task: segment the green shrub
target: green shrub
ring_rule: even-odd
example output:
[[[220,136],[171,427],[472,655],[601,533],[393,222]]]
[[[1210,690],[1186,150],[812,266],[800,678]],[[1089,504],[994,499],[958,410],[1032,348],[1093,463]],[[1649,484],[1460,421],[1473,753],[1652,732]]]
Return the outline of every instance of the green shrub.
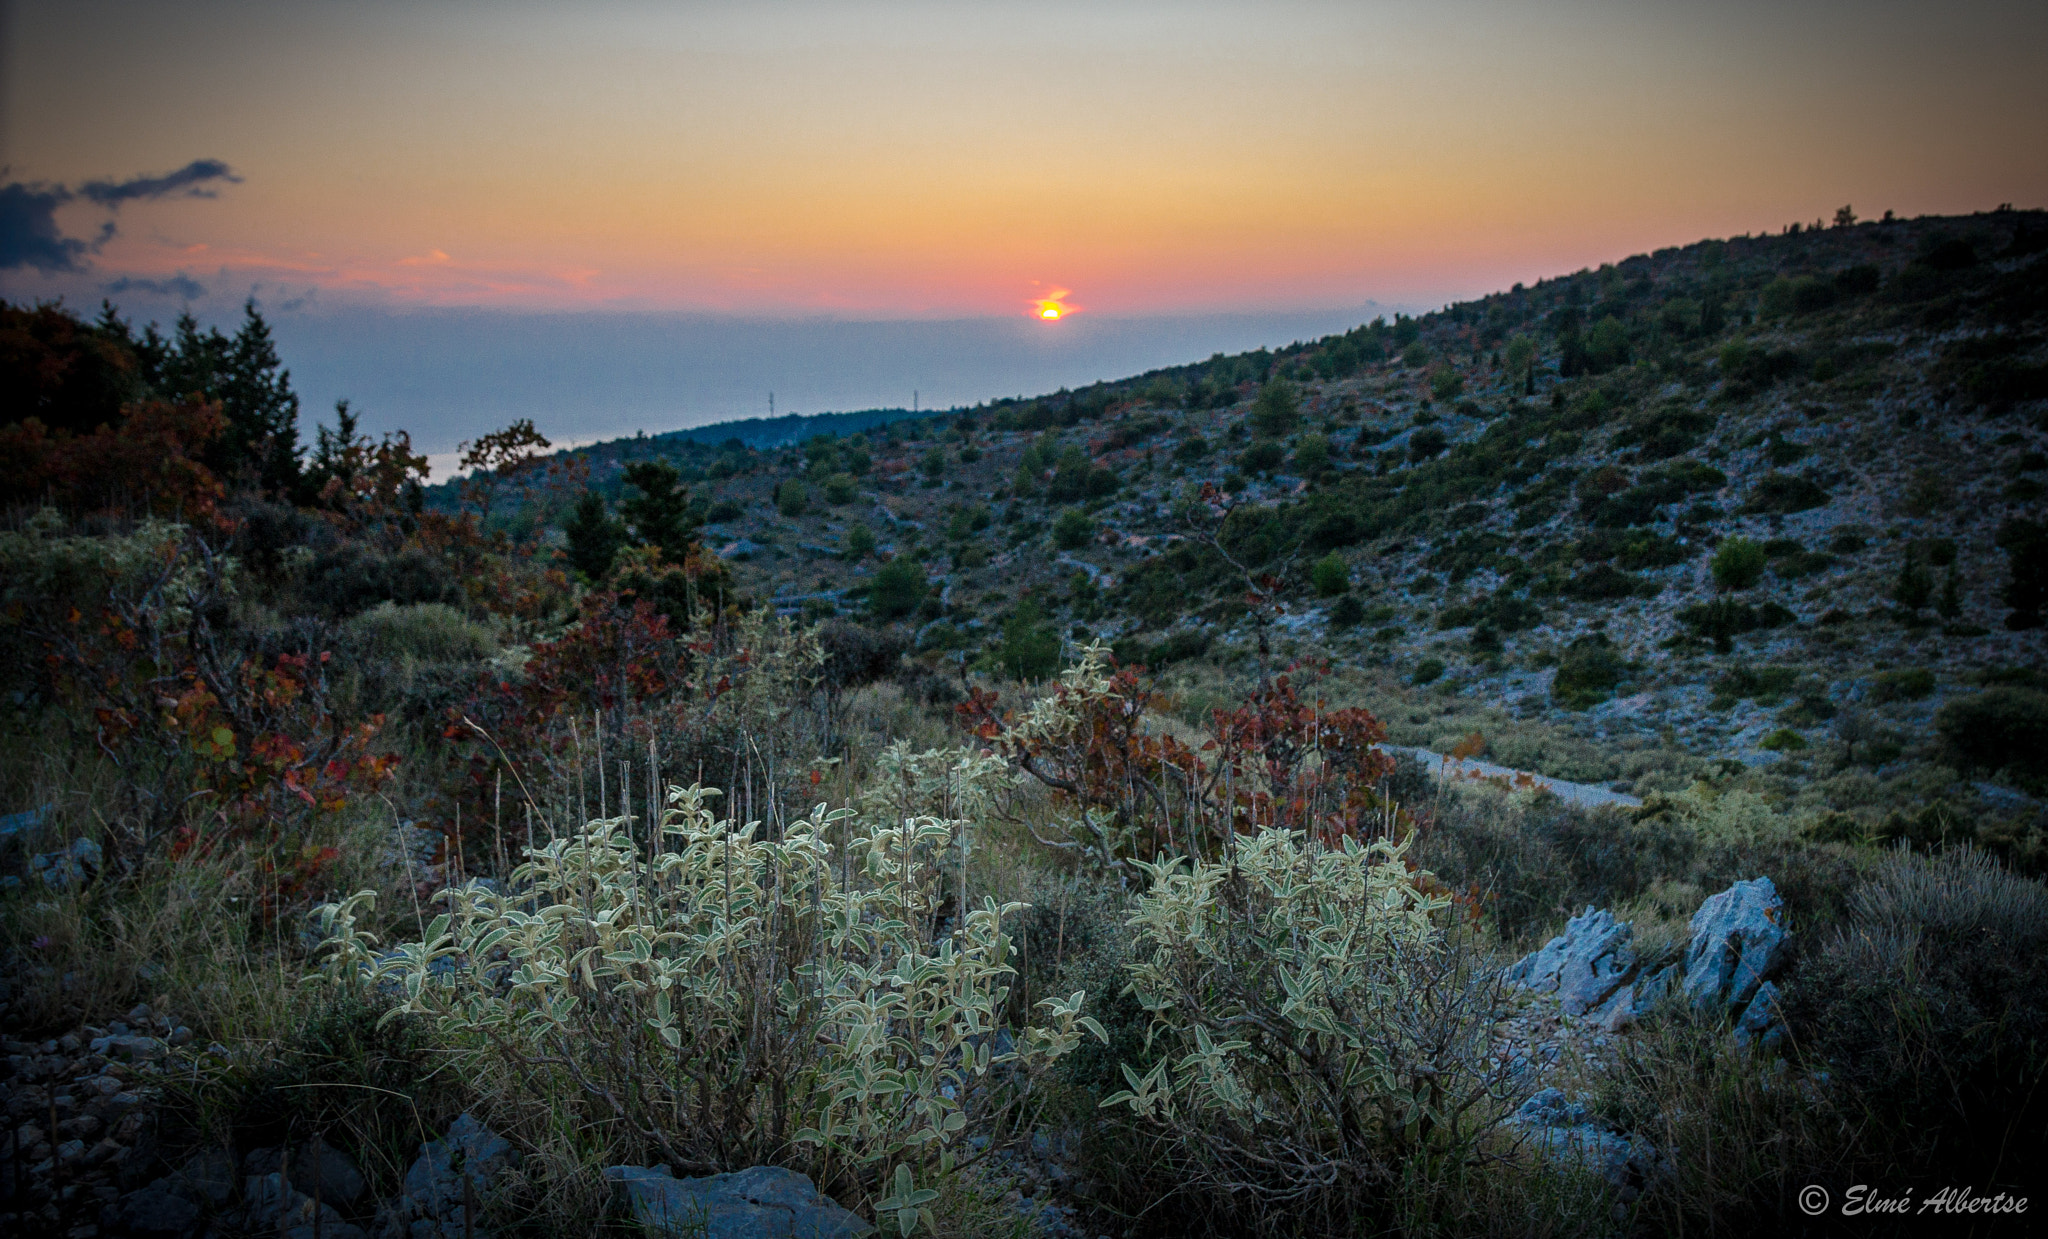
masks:
[[[930,481],[936,481],[944,475],[946,468],[946,460],[943,451],[937,447],[929,448],[919,459],[919,471]]]
[[[1430,386],[1433,398],[1439,401],[1448,401],[1454,399],[1463,392],[1465,383],[1462,373],[1447,363],[1437,367],[1431,377]]]
[[[854,522],[847,527],[842,539],[843,555],[848,561],[858,562],[873,554],[877,546],[877,540],[873,532],[864,522]]]
[[[475,1085],[512,1092],[512,1105],[541,1105],[567,1122],[602,1125],[638,1157],[657,1156],[683,1166],[798,1160],[817,1181],[876,1190],[894,1166],[932,1167],[939,1154],[998,1128],[1022,1100],[1026,1082],[1072,1049],[1093,1021],[1080,1015],[1082,996],[1040,1003],[1047,1023],[1022,1027],[1007,1003],[1017,904],[987,902],[941,942],[931,932],[945,889],[941,860],[971,822],[897,813],[893,799],[860,818],[849,808],[790,824],[775,842],[755,838],[755,827],[715,820],[699,787],[674,790],[653,862],[627,818],[600,823],[533,849],[511,880],[519,896],[501,895],[474,883],[442,893],[447,904],[422,937],[379,959],[355,923],[376,897],[367,891],[321,911],[329,937],[325,979],[345,992],[394,983],[404,1013],[433,1020],[447,1039],[446,1064]],[[941,753],[952,804],[981,804],[1006,773],[999,761]],[[918,783],[912,770],[883,788]]]
[[[1936,686],[1936,676],[1928,668],[1901,668],[1879,672],[1873,676],[1868,698],[1875,703],[1921,700],[1932,694]]]
[[[1059,636],[1045,619],[1041,609],[1033,599],[1025,598],[1014,610],[1004,624],[1002,641],[994,653],[994,662],[1012,678],[1034,682],[1049,679],[1060,668],[1061,648]]]
[[[1087,545],[1096,533],[1096,522],[1084,511],[1069,508],[1063,511],[1053,524],[1051,533],[1055,544],[1062,549],[1075,550]]]
[[[2048,610],[2048,524],[2014,517],[2003,523],[1996,536],[1996,544],[2008,556],[2009,578],[2002,597],[2010,610],[2005,620],[2007,629],[2019,631],[2042,626],[2044,610]]]
[[[1299,398],[1297,390],[1292,383],[1282,378],[1274,378],[1262,387],[1250,413],[1250,420],[1257,433],[1268,438],[1280,438],[1292,431],[1299,422]]]
[[[888,620],[904,617],[917,610],[928,591],[927,577],[923,566],[907,555],[899,554],[890,559],[877,570],[870,585],[868,599],[870,608],[877,618]]]
[[[833,473],[825,479],[822,489],[826,502],[835,506],[840,506],[851,502],[858,496],[856,479],[850,473]]]
[[[1329,441],[1325,436],[1318,434],[1303,435],[1297,444],[1294,456],[1294,468],[1300,476],[1313,479],[1330,468],[1331,456]]]
[[[1350,588],[1350,576],[1348,566],[1338,553],[1332,552],[1315,562],[1311,571],[1311,583],[1318,596],[1329,598],[1345,593]]]
[[[1428,426],[1417,430],[1409,437],[1407,454],[1410,461],[1418,463],[1432,459],[1442,453],[1448,445],[1447,437],[1442,430],[1433,426]]]
[[[1746,537],[1734,536],[1724,540],[1716,550],[1710,564],[1715,581],[1724,590],[1739,590],[1748,588],[1760,579],[1767,565],[1767,556],[1763,546]]]
[[[1277,442],[1267,439],[1262,439],[1255,442],[1236,458],[1238,468],[1248,473],[1261,474],[1268,473],[1278,469],[1286,459],[1285,449]]]
[[[1822,506],[1829,502],[1829,492],[1813,481],[1802,476],[1771,472],[1761,477],[1752,488],[1750,496],[1743,506],[1744,512],[1790,514]]]
[[[1365,607],[1355,594],[1346,593],[1336,601],[1329,613],[1328,620],[1331,625],[1339,629],[1348,629],[1356,626],[1364,620],[1367,613]]]
[[[1765,736],[1758,742],[1759,748],[1770,751],[1790,752],[1804,750],[1811,747],[1802,734],[1794,729],[1787,727],[1778,729]]]
[[[1552,683],[1551,696],[1556,703],[1567,710],[1584,710],[1607,699],[1629,674],[1629,665],[1604,636],[1576,639],[1561,658]]]
[[[810,502],[809,488],[801,480],[787,479],[776,486],[774,497],[778,512],[784,517],[792,519],[800,517],[808,510]]]
[[[1434,657],[1422,659],[1416,666],[1410,681],[1417,686],[1427,685],[1439,679],[1445,673],[1446,665],[1442,660]]]
[[[1676,616],[1694,640],[1710,641],[1718,653],[1732,652],[1734,637],[1750,632],[1775,628],[1794,621],[1796,617],[1786,608],[1773,601],[1752,608],[1727,597],[1680,608]]]
[[[389,659],[405,655],[419,661],[474,661],[488,658],[497,652],[498,644],[489,629],[472,621],[455,608],[439,603],[400,605],[388,602],[354,617],[348,626],[375,654]]]
[[[1946,703],[1936,712],[1935,725],[1947,748],[1966,766],[1992,770],[2009,769],[2033,778],[2048,776],[2048,692],[2014,686],[2000,686]]]
[[[737,519],[744,513],[741,505],[729,499],[721,499],[711,504],[707,510],[705,520],[710,523],[722,523]]]

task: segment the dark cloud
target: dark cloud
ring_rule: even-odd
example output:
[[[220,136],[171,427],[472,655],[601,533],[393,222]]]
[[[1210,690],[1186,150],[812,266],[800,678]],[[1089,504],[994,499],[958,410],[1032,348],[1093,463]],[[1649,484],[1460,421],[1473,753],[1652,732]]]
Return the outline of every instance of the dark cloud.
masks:
[[[131,200],[161,198],[177,194],[189,197],[214,197],[216,191],[201,187],[211,181],[242,182],[223,161],[211,159],[194,160],[179,170],[160,176],[144,176],[118,182],[101,180],[86,182],[77,192],[91,201],[110,208]]]
[[[182,272],[168,278],[157,280],[124,276],[102,285],[103,291],[111,295],[133,291],[166,296],[178,296],[188,300],[197,300],[206,294],[206,288]]]
[[[46,272],[74,272],[86,269],[85,258],[113,239],[117,228],[112,220],[104,220],[91,240],[66,236],[54,217],[58,208],[80,197],[113,211],[123,202],[172,196],[214,197],[210,182],[241,183],[224,161],[203,158],[162,176],[143,176],[120,181],[92,180],[74,189],[59,184],[13,182],[0,187],[0,270],[31,268]],[[133,286],[144,290],[149,282],[140,281]],[[181,276],[187,286],[198,286]]]
[[[0,187],[0,271],[31,267],[47,272],[81,271],[81,257],[93,248],[92,243],[64,236],[53,217],[56,209],[74,196],[65,187],[36,184],[11,183]]]

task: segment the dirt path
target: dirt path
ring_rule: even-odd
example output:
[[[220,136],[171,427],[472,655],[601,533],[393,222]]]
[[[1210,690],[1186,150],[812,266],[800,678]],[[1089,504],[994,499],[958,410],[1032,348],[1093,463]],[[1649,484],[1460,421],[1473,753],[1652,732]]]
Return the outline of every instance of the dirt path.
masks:
[[[1503,779],[1514,785],[1520,785],[1522,780],[1551,792],[1567,803],[1589,808],[1610,805],[1638,807],[1643,803],[1639,797],[1613,791],[1604,786],[1572,782],[1472,759],[1457,760],[1418,747],[1381,745],[1386,752],[1415,757],[1423,762],[1433,776],[1439,779]]]

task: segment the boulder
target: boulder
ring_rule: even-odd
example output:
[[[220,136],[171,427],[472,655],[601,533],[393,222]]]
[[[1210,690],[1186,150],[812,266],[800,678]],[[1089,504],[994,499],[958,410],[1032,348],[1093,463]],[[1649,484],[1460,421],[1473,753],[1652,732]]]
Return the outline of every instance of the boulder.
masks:
[[[501,1173],[518,1161],[511,1144],[466,1113],[457,1118],[444,1138],[425,1143],[404,1179],[404,1194],[391,1203],[385,1214],[397,1231],[419,1238],[464,1236],[464,1213],[467,1200],[484,1201]]]
[[[1684,995],[1701,1011],[1725,1013],[1740,1010],[1749,1003],[1767,977],[1784,958],[1791,936],[1784,922],[1784,905],[1768,876],[1738,883],[1705,901],[1690,922],[1692,935],[1685,959]]]
[[[1620,988],[1635,964],[1632,925],[1615,920],[1612,913],[1589,906],[1583,914],[1568,921],[1566,931],[1510,968],[1506,977],[1537,991],[1558,993],[1562,1009],[1569,1015],[1580,1015],[1600,1006]]]
[[[1549,1087],[1531,1096],[1505,1124],[1518,1130],[1529,1143],[1555,1160],[1579,1164],[1620,1190],[1624,1199],[1633,1199],[1642,1183],[1662,1173],[1665,1164],[1652,1143],[1638,1135],[1619,1133],[1594,1119],[1583,1104],[1571,1100],[1560,1090]]]
[[[351,1158],[316,1137],[303,1143],[291,1159],[292,1183],[306,1193],[316,1193],[320,1200],[343,1206],[351,1205],[363,1195],[367,1187],[366,1179]]]
[[[153,1184],[128,1194],[106,1210],[102,1217],[103,1224],[112,1231],[148,1239],[170,1239],[190,1234],[199,1222],[199,1208],[192,1200]]]
[[[1775,983],[1768,981],[1759,986],[1754,996],[1736,1021],[1732,1035],[1737,1044],[1744,1046],[1757,1045],[1767,1049],[1775,1049],[1783,1042],[1786,1032],[1781,1010],[1781,995]]]
[[[31,867],[47,887],[54,890],[63,890],[85,885],[100,873],[104,859],[100,844],[88,838],[77,838],[67,848],[54,852],[38,854],[31,857]]]
[[[223,1149],[206,1149],[192,1156],[176,1170],[151,1184],[152,1188],[164,1190],[183,1197],[197,1204],[217,1209],[226,1204],[233,1190],[235,1179],[235,1168],[233,1158]]]
[[[604,1175],[626,1199],[637,1222],[662,1234],[707,1239],[851,1239],[871,1232],[872,1227],[818,1191],[807,1176],[780,1167],[758,1166],[733,1173],[678,1180],[662,1165],[653,1167],[623,1166],[605,1168]]]

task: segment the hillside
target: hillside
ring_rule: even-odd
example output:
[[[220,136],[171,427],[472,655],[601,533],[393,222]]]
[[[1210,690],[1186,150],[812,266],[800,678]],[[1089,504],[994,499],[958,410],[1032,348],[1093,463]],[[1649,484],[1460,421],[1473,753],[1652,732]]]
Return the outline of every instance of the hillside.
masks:
[[[1940,705],[1987,683],[2032,682],[2043,661],[2042,629],[2007,626],[2013,572],[2040,581],[2042,551],[2002,549],[2000,530],[2041,513],[2048,476],[2044,423],[2048,216],[2006,210],[1983,216],[1875,222],[1672,249],[1276,352],[1249,354],[776,452],[682,457],[711,544],[749,591],[810,615],[864,612],[864,591],[891,555],[918,560],[933,592],[916,603],[917,646],[955,658],[997,655],[1022,603],[1072,647],[1096,637],[1192,686],[1197,665],[1247,668],[1258,644],[1242,569],[1274,577],[1269,631],[1277,660],[1316,659],[1411,687],[1414,711],[1394,714],[1398,737],[1445,746],[1470,725],[1493,735],[1496,756],[1523,767],[1653,789],[1691,776],[1656,750],[1810,774],[1814,749],[1848,729],[1880,756],[1926,746]],[[1717,581],[1713,563],[1747,545],[1754,562]],[[1197,498],[1205,485],[1228,497],[1227,524]],[[1977,790],[2008,812],[2021,803],[1989,784]],[[1891,761],[1858,773],[1881,784]],[[1565,735],[1605,744],[1600,758]]]

